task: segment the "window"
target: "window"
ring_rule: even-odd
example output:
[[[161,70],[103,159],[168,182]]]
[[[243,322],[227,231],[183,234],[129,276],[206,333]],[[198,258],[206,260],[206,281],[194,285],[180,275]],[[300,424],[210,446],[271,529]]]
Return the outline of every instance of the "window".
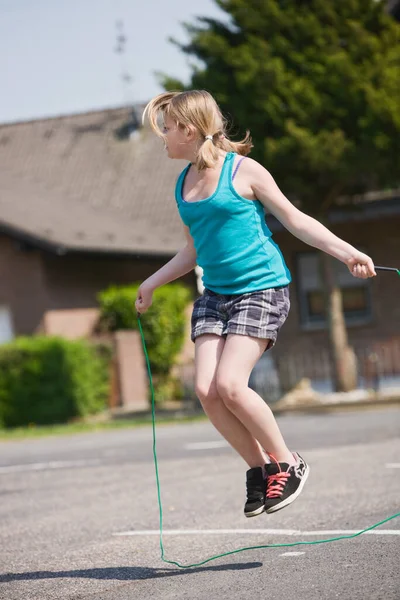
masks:
[[[326,327],[325,304],[320,272],[320,254],[315,252],[302,253],[297,256],[297,276],[301,324],[308,329],[317,329]],[[371,298],[369,281],[353,277],[346,266],[339,261],[334,261],[335,277],[341,287],[344,313],[347,325],[368,323],[371,319]]]
[[[11,313],[8,307],[0,305],[0,344],[7,342],[12,340],[14,336],[12,322]]]

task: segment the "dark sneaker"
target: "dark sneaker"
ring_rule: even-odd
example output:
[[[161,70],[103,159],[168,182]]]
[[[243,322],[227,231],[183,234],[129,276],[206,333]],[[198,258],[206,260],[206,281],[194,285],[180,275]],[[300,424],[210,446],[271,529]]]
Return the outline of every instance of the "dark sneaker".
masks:
[[[256,516],[264,512],[265,508],[266,490],[266,481],[264,477],[263,470],[261,467],[250,468],[246,473],[246,482],[247,498],[244,510],[245,517],[251,517]]]
[[[300,494],[309,474],[309,467],[303,459],[297,453],[293,453],[297,460],[297,464],[289,467],[288,463],[279,463],[276,461],[266,465],[267,477],[267,485],[265,505],[265,513],[271,513],[277,511],[291,504]]]

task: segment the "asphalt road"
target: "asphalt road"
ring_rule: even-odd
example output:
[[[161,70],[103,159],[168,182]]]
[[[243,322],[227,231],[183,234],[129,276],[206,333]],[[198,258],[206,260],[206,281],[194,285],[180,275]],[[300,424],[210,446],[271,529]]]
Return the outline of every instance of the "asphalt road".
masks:
[[[60,437],[0,443],[0,598],[6,600],[91,599],[102,600],[131,600],[153,598],[184,600],[251,599],[258,597],[289,600],[400,600],[400,517],[387,522],[369,534],[330,543],[249,550],[224,557],[198,567],[183,570],[161,561],[158,532],[159,518],[152,449],[152,430],[148,427]],[[186,564],[198,563],[211,556],[243,547],[313,541],[353,534],[400,511],[400,412],[399,408],[314,415],[288,415],[278,419],[290,447],[304,455],[312,470],[302,495],[289,507],[273,515],[246,519],[243,515],[245,466],[208,422],[157,427],[157,448],[163,510],[165,559]]]

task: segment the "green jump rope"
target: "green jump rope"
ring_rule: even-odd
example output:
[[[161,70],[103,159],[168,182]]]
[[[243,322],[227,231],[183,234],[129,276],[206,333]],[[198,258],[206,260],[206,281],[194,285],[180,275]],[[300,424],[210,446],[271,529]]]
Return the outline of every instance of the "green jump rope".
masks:
[[[388,271],[396,272],[400,277],[400,269],[398,269],[390,267],[375,266],[375,270]]]
[[[304,545],[314,545],[333,542],[345,539],[352,539],[378,527],[391,520],[400,517],[400,512],[395,514],[356,533],[325,539],[310,541],[301,541],[290,543],[273,544],[252,546],[239,548],[231,551],[215,555],[195,564],[189,564],[183,565],[176,561],[166,560],[163,542],[163,512],[162,508],[161,495],[156,447],[155,409],[154,390],[149,359],[139,313],[138,312],[137,316],[148,372],[151,392],[153,445],[153,452],[156,478],[156,482],[159,511],[159,522],[160,536],[159,541],[161,553],[161,560],[166,563],[170,564],[182,569],[187,569],[201,566],[207,563],[223,557],[246,551],[273,548],[290,547]],[[400,270],[393,268],[376,266],[375,269],[385,271],[395,271],[400,277]]]

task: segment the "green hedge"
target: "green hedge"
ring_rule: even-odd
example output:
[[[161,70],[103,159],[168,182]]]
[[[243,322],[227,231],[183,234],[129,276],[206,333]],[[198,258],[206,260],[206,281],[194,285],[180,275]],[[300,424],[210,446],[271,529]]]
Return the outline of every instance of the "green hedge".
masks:
[[[178,282],[160,287],[154,292],[152,305],[147,312],[140,316],[154,382],[156,401],[160,401],[180,395],[169,375],[177,356],[183,347],[186,318],[185,311],[192,298],[190,288]],[[138,330],[138,322],[135,302],[140,284],[136,283],[132,285],[123,287],[112,286],[98,295],[101,313],[100,326],[103,330],[114,331],[122,329]]]
[[[104,346],[95,346],[83,340],[71,341],[55,337],[38,337],[29,338],[21,337],[10,343],[0,346],[0,426],[5,427],[21,426],[31,424],[56,424],[101,411],[107,406],[109,390],[109,369],[110,351]]]

